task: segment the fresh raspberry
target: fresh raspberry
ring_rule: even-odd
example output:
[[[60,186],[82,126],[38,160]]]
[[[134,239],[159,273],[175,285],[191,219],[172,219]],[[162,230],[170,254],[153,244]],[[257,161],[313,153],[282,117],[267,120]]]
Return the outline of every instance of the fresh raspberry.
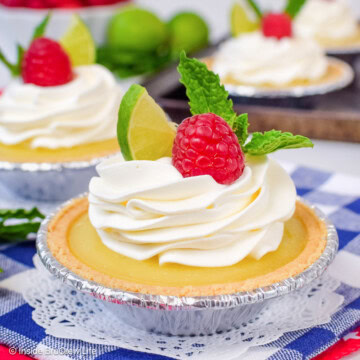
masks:
[[[5,5],[3,6],[14,7],[21,7],[25,6],[25,0],[0,0],[0,4]]]
[[[262,31],[265,37],[275,37],[278,39],[285,37],[292,37],[292,22],[290,16],[284,13],[280,13],[278,14],[274,13],[270,13],[263,18],[262,23]]]
[[[47,0],[47,3],[50,8],[79,8],[83,6],[82,2],[79,0]]]
[[[102,6],[114,4],[118,2],[118,0],[88,0],[86,1],[89,6]]]
[[[211,175],[219,184],[230,184],[237,180],[243,172],[244,168],[244,156],[239,144],[237,137],[228,124],[220,117],[211,113],[196,115],[186,119],[178,127],[172,152],[172,162],[179,172],[185,177],[204,175]]]
[[[46,1],[44,0],[26,0],[26,7],[36,9],[45,9],[49,7]]]
[[[72,80],[73,76],[70,58],[58,43],[50,39],[44,38],[38,38],[33,41],[30,47],[25,53],[22,64],[22,75],[24,83],[31,83],[40,86],[54,86],[66,84]]]

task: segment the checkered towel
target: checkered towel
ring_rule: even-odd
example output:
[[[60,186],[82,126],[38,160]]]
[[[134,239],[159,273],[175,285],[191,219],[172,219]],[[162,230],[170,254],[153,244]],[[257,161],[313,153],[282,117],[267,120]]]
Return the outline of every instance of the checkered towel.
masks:
[[[262,359],[283,360],[309,359],[322,352],[360,324],[360,179],[353,177],[325,172],[302,167],[296,167],[285,164],[286,169],[291,173],[299,194],[323,210],[336,225],[340,240],[340,250],[331,269],[331,275],[339,279],[342,283],[337,292],[345,297],[345,301],[342,307],[332,318],[330,323],[310,329],[288,333],[273,343],[251,350],[251,360]],[[4,273],[0,274],[0,343],[34,353],[36,349],[41,349],[43,354],[45,349],[67,349],[76,354],[87,352],[87,359],[105,360],[120,359],[168,359],[164,356],[141,353],[114,347],[97,345],[57,338],[47,335],[44,330],[33,321],[31,315],[32,309],[24,300],[20,294],[9,290],[4,285],[9,278],[21,272],[33,267],[32,258],[35,252],[34,242],[26,242],[15,246],[0,246],[0,267],[4,269]],[[50,359],[70,359],[70,357],[57,355]],[[81,354],[71,359],[82,359]]]

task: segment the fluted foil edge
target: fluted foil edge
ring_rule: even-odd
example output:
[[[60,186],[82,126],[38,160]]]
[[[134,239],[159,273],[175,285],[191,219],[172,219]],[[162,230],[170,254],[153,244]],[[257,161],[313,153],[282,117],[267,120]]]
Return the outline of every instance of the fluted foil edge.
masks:
[[[48,225],[56,214],[62,209],[70,204],[72,200],[68,201],[63,204],[45,219],[42,223],[37,236],[36,244],[37,252],[45,268],[54,276],[59,279],[64,283],[80,291],[109,302],[154,309],[167,310],[221,309],[231,308],[248,304],[256,304],[268,299],[279,297],[301,288],[309,284],[314,280],[321,276],[333,260],[337,252],[339,243],[336,229],[333,223],[315,206],[310,204],[299,196],[297,200],[310,207],[325,224],[327,232],[327,243],[325,248],[318,260],[300,274],[269,286],[257,288],[251,291],[241,292],[231,294],[212,296],[190,297],[182,297],[162,295],[155,295],[129,292],[107,287],[95,282],[87,280],[74,273],[57,261],[48,248],[47,241]],[[87,194],[83,194],[79,197],[87,197]]]

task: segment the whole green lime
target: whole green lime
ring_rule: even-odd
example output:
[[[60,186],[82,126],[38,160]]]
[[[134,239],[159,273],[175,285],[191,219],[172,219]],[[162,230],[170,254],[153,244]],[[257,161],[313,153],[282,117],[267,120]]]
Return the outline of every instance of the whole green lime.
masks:
[[[171,38],[171,43],[172,51],[174,55],[178,54],[182,49],[189,53],[196,51],[207,46],[209,39],[209,30],[207,25],[205,21],[198,15],[192,12],[181,12],[176,15],[169,21],[168,25],[170,30]]]
[[[165,23],[160,20],[157,16],[150,11],[133,6],[125,7],[112,17],[108,25],[107,36],[108,44],[117,48],[125,50],[146,51],[152,51],[156,49],[167,41],[169,36],[169,32]]]

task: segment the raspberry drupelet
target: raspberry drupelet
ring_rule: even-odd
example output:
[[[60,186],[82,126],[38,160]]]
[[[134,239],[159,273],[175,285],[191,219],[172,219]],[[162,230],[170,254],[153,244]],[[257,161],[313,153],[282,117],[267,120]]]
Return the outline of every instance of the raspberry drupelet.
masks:
[[[226,122],[220,117],[211,113],[192,116],[184,120],[178,128],[172,152],[172,163],[181,174],[185,177],[204,175],[211,175],[219,184],[231,184],[239,178],[243,172],[245,165],[244,155],[239,144],[237,136]]]

